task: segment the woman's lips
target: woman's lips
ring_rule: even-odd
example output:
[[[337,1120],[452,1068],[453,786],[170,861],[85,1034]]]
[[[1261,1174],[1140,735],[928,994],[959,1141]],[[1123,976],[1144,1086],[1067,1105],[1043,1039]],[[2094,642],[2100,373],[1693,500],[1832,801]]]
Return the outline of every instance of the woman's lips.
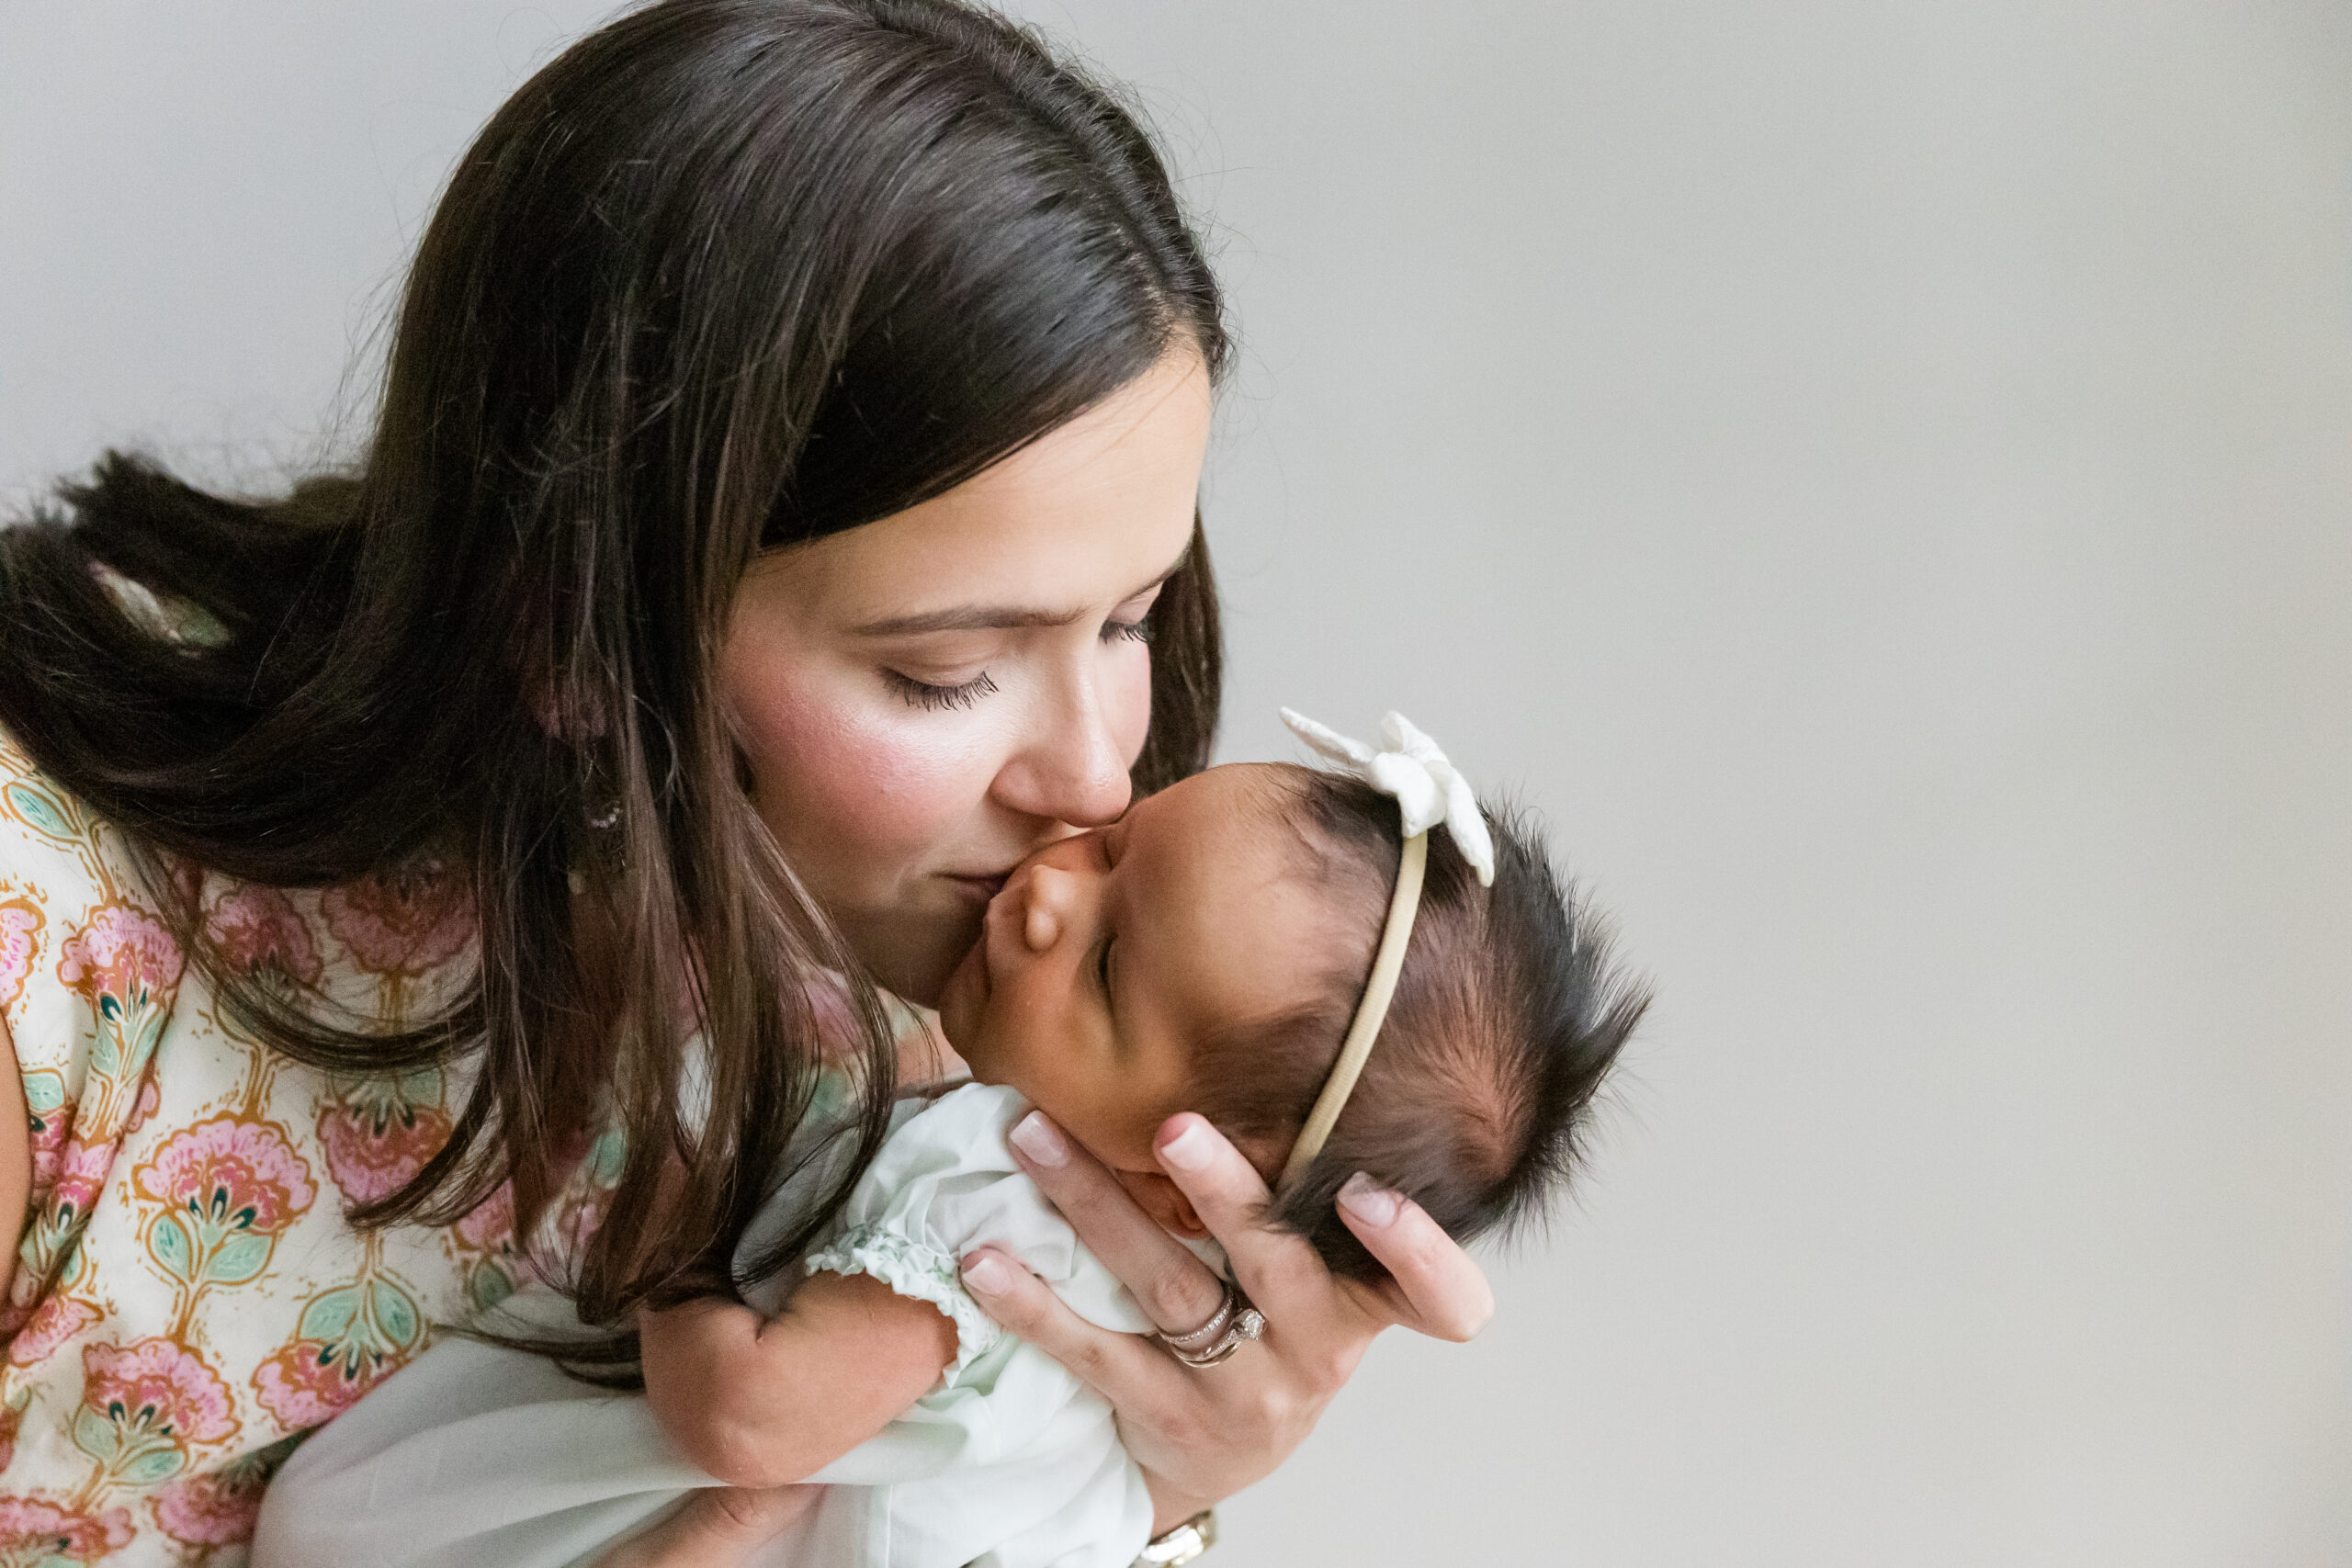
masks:
[[[943,874],[947,881],[955,885],[970,897],[977,906],[985,908],[1002,888],[1010,874],[1009,870],[1003,873],[989,874]]]

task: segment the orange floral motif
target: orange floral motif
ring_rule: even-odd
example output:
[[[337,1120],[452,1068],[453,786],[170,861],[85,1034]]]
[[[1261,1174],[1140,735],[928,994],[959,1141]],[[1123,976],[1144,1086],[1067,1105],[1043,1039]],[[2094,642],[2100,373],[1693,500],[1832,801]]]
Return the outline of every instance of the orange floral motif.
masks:
[[[92,1563],[130,1543],[132,1533],[130,1513],[121,1507],[100,1513],[81,1512],[41,1499],[0,1496],[0,1568],[51,1568],[59,1564]]]
[[[84,1347],[85,1388],[72,1432],[75,1445],[98,1462],[103,1477],[149,1486],[184,1470],[191,1446],[224,1439],[238,1429],[229,1389],[195,1352],[165,1337],[152,1337],[126,1347],[96,1345]]]
[[[170,1278],[184,1285],[234,1284],[254,1279],[268,1262],[277,1235],[310,1207],[315,1196],[310,1168],[272,1123],[223,1115],[176,1133],[136,1169],[139,1190],[165,1205],[146,1232],[148,1252]]]
[[[85,1217],[100,1193],[112,1164],[117,1146],[110,1142],[90,1146],[70,1140],[61,1151],[57,1179],[50,1195],[50,1210],[63,1216],[66,1224],[77,1215]]]
[[[244,973],[269,972],[304,986],[317,985],[323,973],[318,949],[306,924],[284,893],[260,885],[243,885],[222,896],[211,908],[206,921],[207,938],[231,967]]]
[[[260,1403],[287,1427],[300,1429],[321,1424],[346,1407],[422,1347],[424,1325],[421,1310],[408,1292],[386,1278],[365,1278],[312,1297],[299,1319],[296,1337],[262,1363],[251,1379]]]
[[[345,944],[361,968],[383,977],[418,977],[448,962],[467,948],[476,935],[472,907],[462,887],[436,862],[407,874],[367,876],[329,889],[321,898],[321,910],[332,933]]]
[[[182,954],[158,919],[141,908],[124,903],[109,903],[97,908],[85,926],[63,942],[58,970],[60,981],[83,995],[98,1015],[102,1025],[89,1063],[97,1100],[96,1125],[111,1136],[119,1131],[114,1114],[118,1092],[141,1078],[172,1011],[172,1004],[183,966]]]
[[[106,1184],[118,1145],[110,1142],[90,1146],[70,1140],[60,1152],[55,1183],[28,1218],[5,1311],[0,1311],[0,1337],[11,1337],[24,1326],[35,1304],[55,1281],[71,1282],[77,1269],[74,1249]]]
[[[61,981],[88,998],[102,1012],[113,1017],[175,991],[183,968],[182,955],[162,923],[146,910],[119,902],[99,908],[85,926],[63,943],[59,970]]]
[[[252,1380],[260,1404],[282,1424],[290,1428],[305,1428],[322,1424],[350,1405],[392,1369],[379,1359],[367,1356],[338,1358],[330,1345],[300,1341],[285,1346],[260,1365]]]
[[[24,897],[12,897],[0,901],[0,1008],[13,1003],[22,992],[23,983],[32,971],[37,937],[46,921],[40,908]]]

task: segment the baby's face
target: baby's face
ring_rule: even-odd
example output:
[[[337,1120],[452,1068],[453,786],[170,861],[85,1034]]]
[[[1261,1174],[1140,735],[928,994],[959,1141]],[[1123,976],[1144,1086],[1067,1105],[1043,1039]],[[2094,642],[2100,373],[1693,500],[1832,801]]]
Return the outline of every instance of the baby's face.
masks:
[[[1237,765],[1211,769],[1136,804],[1118,824],[1053,843],[1016,869],[988,908],[982,936],[949,980],[940,1008],[944,1032],[980,1081],[1014,1086],[1095,1156],[1127,1177],[1158,1178],[1151,1140],[1162,1121],[1182,1110],[1194,1042],[1285,1011],[1317,964],[1319,908],[1315,890],[1295,874],[1289,831],[1272,806],[1283,786],[1265,767]]]

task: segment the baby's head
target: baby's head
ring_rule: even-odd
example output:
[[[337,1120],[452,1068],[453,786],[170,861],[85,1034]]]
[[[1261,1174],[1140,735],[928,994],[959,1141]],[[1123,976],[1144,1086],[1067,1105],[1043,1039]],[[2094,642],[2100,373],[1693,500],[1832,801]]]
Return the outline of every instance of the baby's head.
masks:
[[[1196,1110],[1216,1124],[1271,1179],[1282,1166],[1331,1068],[1371,970],[1401,859],[1396,802],[1342,774],[1273,763],[1215,768],[1140,802],[1116,825],[1050,845],[1015,872],[989,906],[983,935],[949,983],[941,1011],[947,1036],[980,1080],[1014,1086],[1114,1171],[1156,1220],[1178,1233],[1201,1234],[1197,1220],[1153,1156],[1153,1134],[1170,1114]],[[1273,1218],[1307,1235],[1335,1269],[1369,1280],[1381,1271],[1334,1211],[1337,1189],[1359,1169],[1415,1199],[1459,1240],[1532,1213],[1568,1168],[1595,1090],[1642,1010],[1643,998],[1612,973],[1601,941],[1521,824],[1489,817],[1496,863],[1493,887],[1482,887],[1442,829],[1430,833],[1426,882],[1397,989],[1363,1076],[1321,1154],[1273,1202]]]

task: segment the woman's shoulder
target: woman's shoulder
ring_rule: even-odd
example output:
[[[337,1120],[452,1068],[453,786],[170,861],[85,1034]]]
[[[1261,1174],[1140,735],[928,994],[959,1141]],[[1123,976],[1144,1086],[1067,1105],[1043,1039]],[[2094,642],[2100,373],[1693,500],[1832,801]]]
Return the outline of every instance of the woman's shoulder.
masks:
[[[444,1144],[468,1086],[450,1069],[350,1079],[289,1060],[258,1042],[182,948],[119,832],[0,734],[0,990],[31,1119],[34,1187],[6,1303],[0,1304],[0,1462],[8,1478],[0,1508],[47,1509],[95,1541],[159,1533],[170,1550],[243,1540],[264,1479],[288,1436],[326,1419],[424,1345],[433,1323],[463,1320],[520,1279],[506,1207],[494,1201],[451,1227],[357,1231],[345,1213],[401,1188]],[[200,874],[183,886],[216,967],[262,989],[322,994],[376,1017],[421,1008],[472,955],[471,914],[443,876],[376,877],[324,890],[283,889]]]

